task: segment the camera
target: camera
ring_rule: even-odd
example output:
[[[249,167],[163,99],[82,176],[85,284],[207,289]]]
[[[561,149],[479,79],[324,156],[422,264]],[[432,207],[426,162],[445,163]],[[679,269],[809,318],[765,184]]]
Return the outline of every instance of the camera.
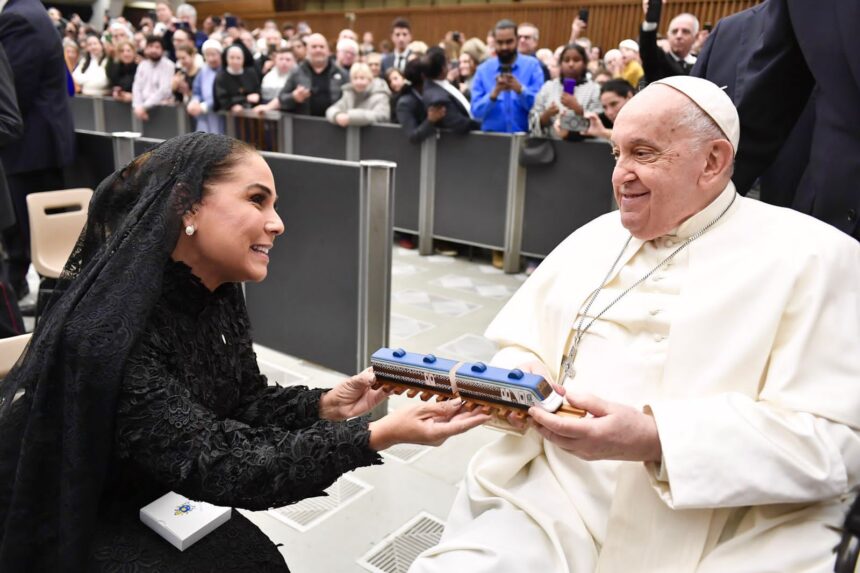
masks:
[[[579,132],[587,130],[590,125],[590,121],[585,117],[572,113],[564,113],[560,119],[560,124],[561,128],[572,132]]]
[[[503,74],[511,74],[512,72],[512,65],[510,64],[501,64],[500,67],[500,73]]]

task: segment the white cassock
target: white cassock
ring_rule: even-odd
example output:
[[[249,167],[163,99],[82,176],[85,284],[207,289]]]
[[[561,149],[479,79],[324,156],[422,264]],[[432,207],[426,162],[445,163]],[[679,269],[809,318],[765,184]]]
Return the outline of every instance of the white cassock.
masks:
[[[652,409],[664,453],[663,464],[581,460],[530,431],[525,437],[506,436],[475,454],[439,545],[419,556],[410,573],[502,573],[630,572],[773,573],[831,572],[839,535],[826,527],[841,525],[860,474],[860,244],[811,217],[737,196],[724,217],[662,269],[625,296],[588,330],[582,340],[569,390],[591,393],[608,400]],[[572,338],[572,327],[584,300],[600,283],[629,236],[615,211],[579,229],[554,250],[491,324],[486,334],[503,347],[492,363],[510,368],[539,358],[557,377]],[[736,191],[731,183],[716,200],[669,235],[649,241],[631,240],[613,275],[588,312],[592,317],[727,207]]]

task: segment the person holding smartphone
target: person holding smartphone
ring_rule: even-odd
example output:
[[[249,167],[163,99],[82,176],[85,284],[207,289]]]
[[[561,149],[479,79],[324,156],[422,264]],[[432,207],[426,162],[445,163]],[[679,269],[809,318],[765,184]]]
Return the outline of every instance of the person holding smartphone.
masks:
[[[602,113],[603,109],[600,102],[600,86],[586,77],[587,55],[585,49],[577,44],[570,44],[564,48],[560,56],[560,70],[558,79],[546,82],[538,93],[529,117],[529,131],[532,136],[559,139],[573,138],[582,139],[577,133],[589,128],[589,121],[585,118],[586,113]]]
[[[517,53],[516,23],[506,19],[498,22],[493,31],[496,53],[496,57],[488,59],[478,67],[473,85],[471,106],[473,117],[481,122],[483,131],[512,133],[528,131],[528,116],[535,100],[535,96],[545,81],[539,61],[533,57]]]

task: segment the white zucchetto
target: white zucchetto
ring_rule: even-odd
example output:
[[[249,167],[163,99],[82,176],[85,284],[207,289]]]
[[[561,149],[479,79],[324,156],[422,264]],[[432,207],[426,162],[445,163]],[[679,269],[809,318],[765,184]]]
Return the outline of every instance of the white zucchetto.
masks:
[[[732,145],[736,156],[740,134],[739,117],[735,106],[725,91],[706,79],[689,76],[672,76],[654,82],[650,85],[660,84],[668,86],[680,92],[690,99],[714,121]]]

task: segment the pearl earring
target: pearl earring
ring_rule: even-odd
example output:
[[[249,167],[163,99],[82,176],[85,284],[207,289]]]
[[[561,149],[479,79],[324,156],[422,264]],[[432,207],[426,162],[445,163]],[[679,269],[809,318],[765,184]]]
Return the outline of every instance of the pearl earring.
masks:
[[[189,225],[185,227],[185,234],[188,236],[193,236],[196,230],[194,226],[193,225]]]

